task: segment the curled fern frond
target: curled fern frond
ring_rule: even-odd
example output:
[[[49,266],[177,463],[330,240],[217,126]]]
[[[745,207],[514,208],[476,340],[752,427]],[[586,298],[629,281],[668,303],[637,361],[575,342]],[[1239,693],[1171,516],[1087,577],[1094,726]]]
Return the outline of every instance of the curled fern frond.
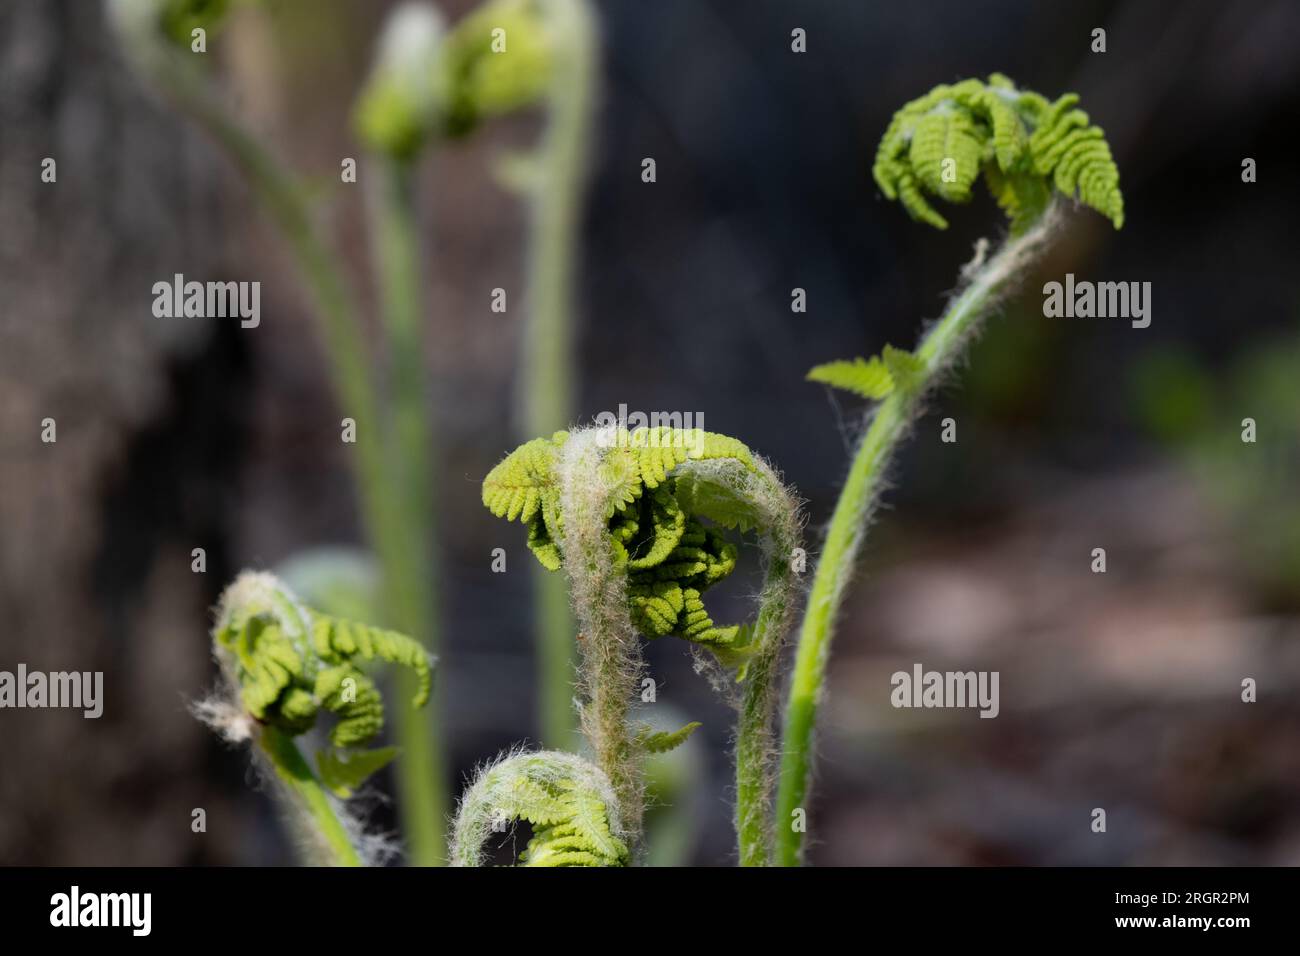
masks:
[[[429,659],[421,647],[405,635],[309,611],[279,579],[268,573],[244,572],[222,593],[211,638],[224,679],[218,693],[194,705],[194,714],[231,743],[255,741],[262,759],[270,764],[289,811],[288,817],[309,859],[341,866],[380,862],[395,849],[382,835],[367,832],[363,822],[349,814],[344,802],[367,778],[395,758],[396,748],[354,749],[377,735],[384,722],[383,702],[375,685],[357,666],[364,661],[383,661],[408,667],[416,673],[416,707],[428,701],[431,680]],[[312,728],[323,710],[338,717],[329,734],[330,746],[319,753],[315,770],[300,751],[295,738]]]
[[[441,13],[430,4],[407,0],[392,11],[384,25],[371,71],[354,108],[353,124],[359,139],[369,148],[400,159],[410,159],[441,122],[450,93],[450,83],[444,50],[445,27]]]
[[[303,607],[281,582],[270,574],[245,572],[223,593],[213,634],[216,651],[238,692],[245,711],[256,720],[294,737],[310,729],[323,709],[339,717],[329,736],[335,747],[351,747],[367,742],[383,728],[383,701],[374,683],[356,666],[363,661],[380,661],[408,667],[417,675],[416,707],[428,700],[431,678],[428,656],[419,644],[403,634],[318,614]]]
[[[446,130],[451,135],[464,135],[484,119],[528,106],[540,98],[550,80],[555,46],[545,15],[544,4],[534,0],[489,0],[459,22],[447,38],[447,71],[452,97],[446,116]]]
[[[532,0],[489,0],[447,31],[438,8],[422,0],[407,0],[390,14],[380,40],[374,66],[354,109],[353,124],[361,141],[374,150],[401,160],[411,159],[430,137],[466,135],[484,120],[531,105],[540,99],[551,80],[554,43],[542,3]]]
[[[973,185],[982,173],[995,199],[1011,220],[1013,233],[1022,232],[1043,212],[1053,189],[1098,211],[1122,228],[1124,213],[1118,171],[1101,129],[1091,125],[1088,114],[1077,108],[1078,94],[1068,93],[1053,102],[1034,92],[1018,90],[1007,77],[994,73],[987,83],[974,79],[938,86],[897,111],[880,142],[872,174],[886,198],[899,200],[912,217],[943,230],[948,221],[932,206],[926,194],[954,203],[969,202]]]
[[[523,866],[548,867],[570,866],[587,867],[626,866],[630,858],[628,846],[620,836],[622,826],[614,793],[608,777],[597,767],[577,755],[551,751],[536,753],[516,753],[482,769],[462,798],[452,827],[451,852],[453,866],[482,866],[483,848],[493,833],[502,833],[519,820],[533,825],[533,835],[519,859]]]
[[[738,628],[716,626],[704,608],[701,594],[735,569],[737,549],[718,529],[753,527],[753,516],[748,503],[727,491],[727,484],[704,480],[714,466],[724,461],[756,475],[753,455],[740,441],[697,429],[654,428],[609,430],[600,462],[601,478],[610,491],[606,506],[608,540],[616,565],[627,573],[627,592],[633,621],[645,636],[653,638],[675,635],[700,644],[724,646],[733,642]],[[548,439],[534,439],[519,447],[490,472],[483,482],[483,503],[494,515],[528,525],[528,545],[543,567],[557,571],[562,565],[563,520],[557,462],[570,434],[561,430]]]
[[[673,739],[641,736],[629,727],[628,714],[643,667],[637,637],[678,636],[710,651],[724,675],[714,685],[728,689],[730,668],[741,687],[737,735],[737,824],[742,862],[765,862],[770,841],[771,720],[778,687],[776,664],[788,627],[796,589],[791,561],[799,543],[799,506],[773,469],[738,440],[698,429],[607,426],[564,432],[524,444],[495,467],[484,481],[483,502],[495,515],[528,524],[528,544],[544,567],[564,570],[583,635],[579,706],[583,729],[626,814],[629,842],[636,845],[643,808],[642,760],[650,747],[669,746]],[[738,552],[727,531],[758,532],[766,571],[753,626],[716,625],[703,603],[703,592],[733,573]]]

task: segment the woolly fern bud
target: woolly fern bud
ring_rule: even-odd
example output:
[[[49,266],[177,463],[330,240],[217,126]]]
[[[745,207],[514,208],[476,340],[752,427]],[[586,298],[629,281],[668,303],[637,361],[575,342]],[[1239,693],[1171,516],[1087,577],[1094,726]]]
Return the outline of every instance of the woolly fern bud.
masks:
[[[361,141],[370,148],[398,158],[410,158],[441,122],[448,97],[449,79],[443,46],[445,29],[443,18],[436,8],[426,3],[408,2],[396,8],[385,23],[372,71],[354,109],[354,126]]]
[[[512,754],[481,770],[462,798],[452,829],[451,858],[454,866],[480,866],[483,861],[483,847],[493,832],[499,832],[508,824],[523,820],[533,825],[533,836],[520,856],[521,865],[536,867],[580,866],[585,867],[626,866],[630,856],[626,843],[619,836],[624,832],[610,779],[598,768],[579,756],[558,752]]]
[[[874,178],[887,198],[900,200],[912,217],[943,229],[948,223],[925,198],[928,194],[956,204],[969,201],[974,180],[982,173],[992,194],[1011,220],[1013,234],[1022,232],[1042,215],[1053,189],[1102,213],[1120,229],[1124,216],[1118,171],[1101,129],[1090,125],[1088,114],[1074,107],[1080,98],[1071,92],[1051,103],[1035,92],[1017,90],[1007,77],[994,73],[986,83],[974,79],[941,85],[904,106],[894,116],[880,144],[873,169]]]

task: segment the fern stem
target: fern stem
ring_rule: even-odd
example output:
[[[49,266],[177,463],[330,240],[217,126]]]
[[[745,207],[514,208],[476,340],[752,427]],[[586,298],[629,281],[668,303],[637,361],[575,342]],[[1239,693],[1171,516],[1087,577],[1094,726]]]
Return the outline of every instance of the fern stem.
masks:
[[[430,393],[425,354],[423,297],[420,279],[420,244],[414,171],[408,162],[376,156],[379,173],[372,193],[372,241],[391,365],[390,420],[386,434],[386,468],[382,483],[368,484],[362,493],[382,508],[383,529],[374,537],[384,576],[385,602],[395,625],[436,654],[439,645],[434,501],[434,431],[429,412]],[[445,858],[444,821],[450,808],[445,785],[445,755],[441,734],[441,682],[435,682],[428,713],[405,705],[396,711],[396,736],[404,754],[396,769],[403,828],[414,865],[439,865]],[[402,696],[410,700],[410,676],[403,676]]]
[[[311,832],[307,834],[325,855],[331,865],[355,867],[363,866],[362,858],[353,845],[346,827],[335,811],[334,801],[315,776],[293,739],[271,725],[261,728],[260,744],[281,781],[289,791],[293,802],[305,812],[307,820],[297,820],[302,827],[310,826]]]
[[[767,571],[760,596],[754,638],[757,650],[747,665],[736,738],[736,825],[739,859],[741,866],[767,866],[771,861],[773,837],[771,807],[775,745],[774,719],[779,693],[779,660],[792,617],[796,590],[792,567],[793,553],[799,542],[798,505],[770,469],[759,461],[763,476],[748,495],[764,509],[766,525],[765,532]]]
[[[549,122],[538,152],[530,193],[531,207],[528,242],[527,318],[523,335],[519,416],[525,438],[548,434],[571,423],[574,405],[574,261],[578,245],[585,158],[590,132],[596,56],[596,36],[587,0],[549,0],[546,9],[558,45],[548,91]],[[564,583],[539,566],[533,566],[534,618],[538,657],[540,729],[543,743],[556,748],[570,746],[576,729],[572,705],[575,656],[575,629]]]
[[[777,860],[781,865],[798,865],[802,858],[804,834],[793,827],[795,812],[806,809],[813,760],[814,732],[836,620],[892,454],[909,430],[929,389],[960,355],[970,338],[1010,282],[1043,252],[1055,225],[1054,203],[1033,225],[1007,240],[996,254],[977,268],[941,319],[925,335],[915,354],[925,363],[922,381],[915,389],[894,391],[879,406],[859,445],[834,510],[817,566],[799,635],[783,730],[782,757],[776,806]]]
[[[641,832],[644,809],[643,749],[637,745],[629,725],[629,712],[643,668],[639,637],[629,615],[625,570],[616,566],[607,529],[609,504],[615,495],[601,464],[602,454],[596,429],[573,433],[560,453],[560,510],[564,517],[563,545],[564,569],[582,633],[582,666],[580,670],[581,724],[599,767],[610,780],[627,841],[635,853]]]

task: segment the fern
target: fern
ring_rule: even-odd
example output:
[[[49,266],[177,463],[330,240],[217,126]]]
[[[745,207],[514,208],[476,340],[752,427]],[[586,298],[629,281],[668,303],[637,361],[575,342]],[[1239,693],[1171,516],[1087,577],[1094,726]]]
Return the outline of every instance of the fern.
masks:
[[[613,790],[607,777],[598,768],[576,755],[557,752],[515,753],[481,770],[462,798],[452,831],[452,863],[459,866],[480,866],[483,861],[483,847],[493,832],[504,832],[507,825],[521,820],[533,825],[533,836],[518,859],[526,867],[601,867],[626,865],[631,857],[627,845],[619,836],[621,826]]]
[[[769,466],[736,439],[695,429],[606,427],[556,433],[550,438],[530,441],[506,457],[484,478],[483,502],[495,515],[527,524],[529,546],[543,567],[564,570],[583,633],[580,710],[584,731],[624,810],[630,839],[635,844],[644,807],[641,762],[645,755],[678,745],[695,727],[668,734],[631,731],[627,716],[642,667],[637,635],[653,638],[675,635],[712,652],[718,668],[733,669],[741,689],[737,738],[737,827],[742,863],[765,863],[770,845],[770,756],[774,751],[772,716],[777,689],[776,662],[787,629],[794,591],[791,557],[799,539],[798,505]],[[733,573],[738,552],[727,531],[759,531],[766,557],[766,573],[753,626],[716,625],[704,604],[703,593]]]
[[[329,736],[335,747],[357,746],[373,738],[383,727],[383,703],[375,685],[357,666],[357,661],[382,661],[410,667],[418,677],[414,707],[423,706],[429,695],[431,680],[428,657],[418,643],[399,633],[316,614],[300,606],[282,585],[269,574],[244,573],[223,596],[213,637],[219,654],[227,658],[245,710],[259,722],[272,725],[294,737],[313,727],[322,709],[339,717]]]
[[[911,216],[943,230],[948,222],[929,202],[927,194],[955,203],[969,202],[974,181],[983,173],[990,192],[1011,220],[1013,235],[1024,231],[1044,211],[1052,189],[1100,212],[1120,228],[1125,218],[1118,171],[1101,129],[1091,125],[1087,113],[1075,107],[1080,97],[1070,92],[1051,102],[1036,93],[1018,90],[1007,77],[994,73],[986,83],[974,79],[939,86],[904,106],[894,116],[881,141],[873,168],[873,176],[887,198],[900,200]]]
[[[402,634],[311,612],[272,574],[244,572],[222,593],[212,634],[214,650],[232,700],[219,694],[195,706],[195,714],[233,743],[256,738],[297,812],[290,816],[307,839],[307,847],[328,862],[357,866],[367,855],[354,841],[365,834],[358,822],[348,819],[341,803],[371,775],[394,759],[396,748],[357,750],[383,728],[383,701],[374,683],[357,665],[371,661],[394,663],[411,669],[416,675],[415,707],[424,705],[432,684],[429,659],[420,645]],[[314,726],[323,710],[337,718],[327,737],[331,746],[319,753],[314,772],[294,741]]]
[[[892,454],[916,419],[927,391],[958,358],[984,317],[1047,246],[1057,224],[1055,195],[1077,200],[1108,217],[1117,229],[1123,225],[1124,211],[1118,172],[1102,133],[1076,105],[1079,97],[1069,93],[1052,102],[1036,93],[1018,90],[1006,77],[994,73],[986,83],[974,79],[937,87],[897,111],[883,135],[872,171],[886,197],[899,200],[911,217],[944,229],[948,222],[931,206],[928,196],[958,203],[968,201],[979,174],[1011,222],[1010,237],[992,257],[982,239],[974,260],[962,270],[963,287],[912,352],[886,346],[880,357],[827,363],[810,370],[808,378],[879,401],[861,438],[829,524],[801,626],[785,714],[780,781],[776,804],[779,862],[790,866],[801,860],[804,830],[789,826],[793,816],[807,807],[814,749],[813,738],[837,616]]]

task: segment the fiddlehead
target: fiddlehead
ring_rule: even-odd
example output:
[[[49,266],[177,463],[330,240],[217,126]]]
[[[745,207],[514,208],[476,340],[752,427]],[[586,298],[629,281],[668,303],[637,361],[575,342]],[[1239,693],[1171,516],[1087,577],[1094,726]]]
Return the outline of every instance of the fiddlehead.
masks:
[[[492,832],[502,832],[516,820],[532,824],[533,835],[519,859],[523,866],[567,866],[598,867],[627,865],[630,856],[627,845],[620,837],[624,832],[613,787],[600,769],[578,756],[561,752],[513,753],[480,771],[462,798],[453,826],[451,855],[453,866],[482,866],[484,845]]]
[[[927,393],[960,355],[982,319],[1046,247],[1056,225],[1054,194],[1076,198],[1109,218],[1118,229],[1124,216],[1118,172],[1102,133],[1076,105],[1078,97],[1070,93],[1052,102],[1035,93],[1017,90],[1009,79],[995,73],[986,84],[974,79],[938,87],[896,112],[881,141],[872,174],[887,198],[900,200],[911,217],[944,229],[948,222],[930,205],[926,194],[954,202],[969,201],[974,180],[982,172],[994,196],[1011,220],[1010,237],[994,255],[986,256],[983,242],[974,261],[963,270],[965,285],[911,353],[887,345],[880,357],[827,363],[811,370],[808,378],[854,392],[878,404],[861,439],[829,525],[800,631],[783,729],[781,770],[776,809],[779,863],[793,865],[801,860],[804,829],[792,826],[792,818],[805,811],[812,763],[812,741],[835,621],[892,453],[906,434]]]
[[[775,697],[775,662],[786,630],[793,593],[790,559],[798,541],[798,505],[769,466],[737,440],[696,429],[607,427],[565,432],[526,443],[497,465],[484,480],[483,503],[496,515],[528,526],[528,545],[543,567],[565,570],[583,634],[583,728],[618,795],[635,842],[642,803],[640,761],[652,738],[629,728],[627,715],[642,665],[636,638],[675,635],[714,652],[725,664],[736,666],[743,686],[738,740],[738,825],[745,862],[762,862],[766,856],[772,707]],[[733,572],[737,547],[723,535],[729,529],[760,532],[767,552],[767,572],[754,627],[717,626],[704,606],[703,593]],[[653,738],[655,747],[674,742]]]
[[[1070,92],[1051,102],[1035,92],[1017,90],[1009,78],[993,73],[987,83],[973,79],[941,85],[904,106],[894,116],[880,143],[873,169],[875,180],[887,198],[900,200],[911,216],[943,230],[948,222],[928,201],[927,194],[955,203],[969,202],[974,182],[982,172],[991,193],[1012,221],[1013,234],[1023,232],[1044,212],[1053,189],[1102,213],[1120,229],[1124,216],[1118,171],[1101,129],[1091,125],[1087,113],[1075,107],[1080,97]]]
[[[290,591],[271,574],[245,572],[222,594],[213,631],[214,651],[225,681],[239,701],[211,699],[196,706],[197,715],[228,739],[238,741],[257,737],[275,770],[302,811],[296,818],[334,862],[353,863],[361,861],[352,841],[356,828],[336,804],[395,756],[394,749],[353,750],[379,734],[384,722],[383,701],[374,683],[358,666],[362,662],[389,662],[409,668],[416,676],[415,707],[423,706],[429,695],[431,676],[429,659],[420,644],[398,633],[314,613],[301,605]],[[337,718],[327,737],[332,747],[321,752],[314,772],[292,740],[312,729],[323,711]]]
[[[447,30],[437,9],[426,3],[408,2],[397,8],[386,23],[375,66],[356,103],[353,120],[359,139],[372,150],[399,159],[411,159],[430,138],[465,136],[487,119],[530,106],[542,98],[552,73],[553,38],[539,0],[489,0]]]

